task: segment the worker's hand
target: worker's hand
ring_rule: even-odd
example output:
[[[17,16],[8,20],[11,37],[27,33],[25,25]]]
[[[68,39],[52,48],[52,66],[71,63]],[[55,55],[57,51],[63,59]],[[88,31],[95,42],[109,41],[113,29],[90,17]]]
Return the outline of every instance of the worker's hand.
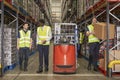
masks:
[[[95,32],[93,31],[91,32],[89,33],[91,34],[95,34]]]
[[[32,46],[30,46],[30,51],[32,48]]]
[[[17,46],[18,51],[19,50],[19,46]]]
[[[46,40],[42,40],[42,44],[45,44],[46,42]]]

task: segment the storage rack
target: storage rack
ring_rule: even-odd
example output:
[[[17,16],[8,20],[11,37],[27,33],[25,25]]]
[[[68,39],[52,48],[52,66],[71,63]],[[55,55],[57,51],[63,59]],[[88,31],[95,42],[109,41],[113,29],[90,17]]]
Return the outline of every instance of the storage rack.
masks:
[[[4,24],[5,24],[9,25],[6,27],[10,27],[11,29],[8,30],[13,30],[14,27],[15,33],[11,33],[13,32],[9,33],[11,34],[11,40],[16,38],[18,30],[18,29],[22,27],[21,24],[26,21],[29,20],[33,20],[31,21],[35,23],[33,19],[29,16],[25,17],[26,16],[23,12],[19,11],[19,6],[13,7],[15,6],[13,6],[9,3],[4,0],[2,0],[1,3],[1,12],[2,10],[1,15],[1,30],[2,28],[1,33],[2,31],[1,40],[1,44],[2,42],[1,47],[1,76],[3,76],[5,71],[9,69],[7,68],[12,69],[13,69],[17,63],[17,61],[19,60],[15,59],[17,57],[17,55],[14,55],[14,57],[13,56],[12,53],[13,55],[12,51],[10,54],[9,52],[11,59],[11,61],[8,65],[3,64],[5,63],[5,56],[6,58],[5,54],[6,56],[4,49],[5,51],[5,44],[4,46],[5,40],[4,40],[5,38],[4,30],[5,30]],[[11,25],[13,25],[15,26],[11,27]],[[15,42],[15,45],[18,43],[16,42]],[[14,35],[12,38],[12,34]],[[16,47],[16,46],[14,46],[15,49]],[[12,43],[9,44],[12,45]],[[13,60],[12,58],[13,58],[15,58]],[[14,54],[16,53],[15,51]],[[16,39],[15,41],[17,41]]]
[[[92,18],[92,16],[95,16],[99,19],[97,20],[102,22],[103,21],[107,21],[107,28],[106,33],[107,31],[107,37],[106,35],[107,39],[107,46],[106,53],[107,51],[106,56],[106,62],[105,66],[106,64],[106,69],[107,69],[106,71],[102,70],[106,76],[109,76],[109,70],[108,66],[109,62],[109,44],[108,46],[109,40],[109,32],[110,34],[109,29],[109,23],[114,23],[112,24],[120,25],[119,23],[120,21],[120,15],[119,17],[120,13],[119,14],[120,10],[119,7],[120,9],[120,0],[98,0],[100,1],[96,1],[96,3],[92,6],[88,6],[88,9],[87,7],[85,12],[83,12],[83,15],[82,13],[81,17],[79,21],[79,26],[83,26],[81,27],[87,26],[87,24],[89,24]]]
[[[44,13],[44,16],[50,26],[53,26],[52,22],[52,18],[50,14],[51,14],[51,12],[50,1],[48,0],[34,0],[37,5],[39,6],[40,10],[42,13],[43,15]]]
[[[61,19],[62,17],[62,22],[76,22],[77,14],[77,0],[63,0],[62,3],[62,14],[63,12]]]
[[[1,54],[0,52],[1,56],[0,69],[1,69],[0,71],[1,71],[0,75],[3,76],[5,71],[8,70],[8,66],[4,66],[4,43],[3,45],[4,41],[4,28],[5,30],[4,24],[7,24],[11,29],[10,25],[14,25],[14,27],[16,31],[15,37],[17,37],[18,30],[21,29],[22,26],[24,22],[28,22],[30,25],[30,30],[32,30],[32,33],[35,34],[36,32],[36,27],[37,25],[38,27],[37,22],[39,19],[40,18],[46,19],[49,23],[49,25],[53,25],[52,24],[49,18],[50,15],[47,11],[47,14],[45,13],[42,14],[39,9],[40,9],[38,5],[37,6],[35,2],[34,1],[36,0],[13,0],[14,1],[20,1],[20,3],[18,2],[12,3],[12,0],[8,0],[10,1],[6,0],[0,0],[1,8],[0,6],[1,10],[0,8],[1,20],[1,42],[0,40],[1,44],[0,43],[1,47]],[[32,6],[33,4],[36,6],[34,6],[36,10],[36,13],[39,13],[34,15],[31,13],[30,14],[31,10],[30,12],[28,8],[29,5],[29,2],[27,1],[32,1]],[[13,69],[14,68],[16,64],[15,65],[11,65],[10,64],[9,69]],[[26,1],[26,5],[28,5],[28,6],[24,6],[23,3],[24,5],[24,1]],[[45,16],[48,14],[49,14],[49,17],[48,15],[47,20]],[[49,5],[46,5],[46,10],[48,6]],[[34,41],[33,45],[35,43]],[[35,17],[38,16],[37,18]],[[31,55],[33,52],[30,54]],[[17,55],[18,57],[18,52]],[[48,3],[47,1],[46,3]],[[33,10],[32,12],[34,12]],[[34,49],[33,50],[34,52]]]

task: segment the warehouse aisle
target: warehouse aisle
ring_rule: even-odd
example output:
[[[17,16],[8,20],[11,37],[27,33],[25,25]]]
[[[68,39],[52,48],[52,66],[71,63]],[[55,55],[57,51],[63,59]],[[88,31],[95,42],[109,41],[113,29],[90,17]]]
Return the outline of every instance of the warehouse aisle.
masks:
[[[30,57],[29,62],[28,70],[27,72],[19,71],[18,67],[17,66],[14,70],[8,71],[7,71],[5,75],[2,79],[3,80],[74,80],[72,79],[77,80],[119,80],[119,78],[117,79],[118,78],[114,79],[108,79],[103,75],[99,72],[89,71],[86,69],[87,65],[86,67],[87,62],[86,60],[82,58],[80,59],[78,59],[78,63],[79,63],[78,67],[77,74],[68,74],[70,75],[66,74],[65,75],[61,74],[53,74],[52,71],[52,52],[53,54],[52,50],[53,46],[52,44],[50,47],[50,53],[49,58],[50,56],[50,63],[49,61],[50,65],[49,72],[44,72],[40,74],[36,74],[36,70],[38,69],[38,53],[35,54]]]

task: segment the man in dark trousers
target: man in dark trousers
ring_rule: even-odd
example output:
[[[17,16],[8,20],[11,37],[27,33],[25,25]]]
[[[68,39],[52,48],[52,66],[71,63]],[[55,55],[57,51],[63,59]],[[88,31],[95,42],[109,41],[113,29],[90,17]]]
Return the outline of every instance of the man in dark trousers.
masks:
[[[20,70],[22,70],[27,71],[28,61],[29,54],[31,47],[32,43],[31,32],[32,31],[28,30],[29,26],[27,22],[26,21],[23,25],[23,29],[21,29],[18,33],[17,44],[17,48],[19,51],[19,58],[20,66]],[[24,61],[24,65],[23,67],[23,63]]]
[[[37,29],[37,46],[39,53],[39,68],[37,72],[38,73],[44,72],[43,71],[43,60],[44,62],[44,67],[46,72],[47,72],[49,68],[48,69],[49,65],[49,49],[50,41],[52,37],[51,28],[50,26],[46,26],[45,23],[46,22],[42,19],[40,19],[39,22],[39,27]]]
[[[79,42],[77,52],[78,50],[78,58],[81,58],[82,56],[82,51],[81,51],[84,38],[84,30],[81,28],[79,32]]]
[[[93,69],[94,71],[98,71],[98,65],[97,65],[99,50],[99,41],[100,41],[95,35],[94,29],[94,25],[97,21],[98,20],[94,17],[93,16],[92,22],[93,23],[88,26],[87,27],[86,35],[88,36],[89,50],[89,61],[87,69],[90,70],[91,70],[91,67],[92,63],[94,68]]]

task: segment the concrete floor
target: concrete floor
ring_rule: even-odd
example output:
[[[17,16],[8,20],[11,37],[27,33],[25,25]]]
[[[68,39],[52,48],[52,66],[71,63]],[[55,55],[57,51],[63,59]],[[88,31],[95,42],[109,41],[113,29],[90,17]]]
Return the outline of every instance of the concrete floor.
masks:
[[[29,58],[29,63],[28,70],[27,72],[21,71],[19,70],[18,65],[14,70],[10,70],[5,73],[4,77],[0,78],[0,80],[120,80],[120,77],[116,77],[110,78],[105,77],[104,75],[99,72],[89,71],[86,69],[87,65],[86,66],[87,62],[86,60],[82,58],[78,59],[78,65],[79,63],[78,67],[77,72],[76,74],[53,74],[52,69],[52,61],[53,63],[52,58],[53,60],[52,55],[53,52],[52,51],[53,47],[52,49],[53,46],[51,44],[50,48],[49,61],[50,59],[49,66],[49,72],[44,72],[40,74],[37,74],[36,72],[38,68],[38,53],[37,53],[33,55]]]

